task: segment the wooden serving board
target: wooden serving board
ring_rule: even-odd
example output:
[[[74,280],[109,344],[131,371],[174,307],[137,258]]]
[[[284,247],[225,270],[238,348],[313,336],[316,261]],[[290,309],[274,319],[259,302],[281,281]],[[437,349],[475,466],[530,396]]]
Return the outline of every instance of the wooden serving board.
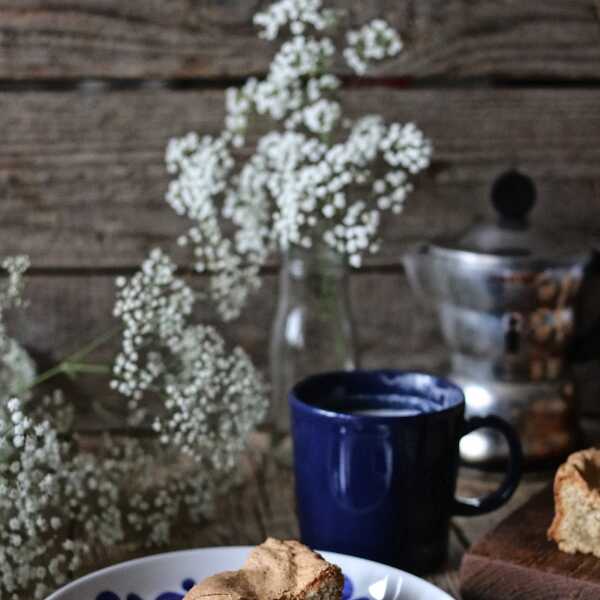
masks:
[[[555,544],[547,540],[546,533],[554,512],[552,490],[549,486],[533,497],[523,506],[508,517],[469,550],[463,558],[460,572],[461,590],[464,600],[600,600],[600,559],[587,555],[571,555],[560,552]]]

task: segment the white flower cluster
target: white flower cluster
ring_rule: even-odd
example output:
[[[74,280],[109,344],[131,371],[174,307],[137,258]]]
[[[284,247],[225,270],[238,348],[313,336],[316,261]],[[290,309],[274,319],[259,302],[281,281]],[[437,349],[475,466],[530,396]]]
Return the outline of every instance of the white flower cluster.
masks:
[[[231,241],[223,235],[219,223],[219,214],[212,201],[213,196],[226,192],[226,183],[233,166],[233,160],[228,145],[223,139],[206,137],[200,139],[194,134],[170,141],[167,151],[167,165],[170,172],[179,174],[178,178],[170,183],[166,199],[176,212],[194,221],[195,225],[179,241],[180,245],[192,244],[194,248],[194,267],[197,272],[211,272],[211,294],[220,312],[227,318],[235,317],[250,291],[259,285],[257,265],[262,262],[262,247],[246,248],[244,265],[241,253],[236,252]]]
[[[400,212],[413,186],[409,177],[428,167],[432,151],[431,144],[414,124],[386,123],[378,116],[368,116],[352,122],[344,118],[339,94],[340,80],[332,73],[337,47],[326,31],[339,23],[339,12],[323,8],[321,0],[279,0],[254,18],[266,39],[274,40],[284,27],[290,36],[277,51],[264,80],[250,79],[239,89],[227,90],[225,128],[218,137],[190,135],[169,142],[166,155],[168,171],[174,175],[166,199],[176,212],[192,220],[192,226],[181,242],[193,246],[195,269],[209,272],[211,293],[223,318],[236,318],[251,291],[259,285],[260,268],[273,251],[286,251],[292,245],[308,248],[325,244],[346,258],[352,266],[360,266],[364,253],[378,251],[381,212]],[[347,35],[348,47],[342,52],[352,68],[361,75],[371,63],[396,55],[403,46],[397,33],[384,21],[378,19]],[[252,117],[256,115],[268,117],[282,126],[258,138],[253,154],[241,153]]]
[[[295,35],[303,34],[307,26],[319,31],[335,25],[338,15],[333,9],[323,9],[321,0],[281,0],[274,3],[264,12],[255,14],[254,23],[262,28],[261,36],[268,40],[274,40],[279,34],[282,28],[289,26],[291,33]]]
[[[12,257],[8,257],[3,260],[0,266],[7,272],[8,280],[4,288],[0,294],[0,308],[3,310],[12,306],[19,306],[22,302],[22,295],[24,284],[24,275],[30,265],[28,256],[18,255]]]
[[[34,362],[27,351],[15,340],[9,337],[6,337],[0,344],[0,405],[4,403],[12,395],[20,393],[30,386],[36,375],[36,368]]]
[[[248,355],[239,347],[229,352],[221,336],[210,326],[197,325],[187,329],[175,350],[180,368],[165,375],[166,415],[157,417],[153,425],[163,444],[177,447],[194,461],[200,463],[210,472],[232,470],[244,446],[247,436],[265,416],[265,388],[262,380],[256,372]]]
[[[231,485],[231,474],[205,472],[194,465],[185,466],[180,458],[177,448],[166,449],[155,439],[142,440],[113,436],[106,434],[93,452],[78,451],[68,465],[69,478],[64,493],[82,498],[77,513],[70,514],[71,522],[82,538],[96,543],[96,551],[100,554],[108,548],[124,543],[137,548],[164,546],[171,541],[177,521],[185,515],[195,523],[212,513],[217,493]]]
[[[221,471],[232,468],[249,432],[261,421],[265,413],[267,395],[264,383],[248,357],[239,347],[230,352],[220,336],[213,327],[189,324],[195,293],[176,275],[174,263],[160,250],[154,250],[133,278],[118,281],[118,294],[114,313],[124,324],[122,348],[114,364],[112,386],[129,398],[130,422],[138,425],[147,415],[146,407],[141,402],[145,392],[154,392],[164,399],[165,414],[155,418],[154,426],[161,434],[161,441],[171,447],[176,447],[208,468]]]
[[[75,418],[75,405],[67,399],[61,389],[57,388],[41,397],[34,396],[28,401],[24,403],[25,411],[28,416],[37,421],[48,421],[52,427],[59,435],[70,434],[73,429]]]
[[[20,255],[4,258],[0,264],[1,268],[6,271],[7,277],[6,281],[0,290],[0,352],[3,348],[3,344],[7,343],[8,340],[3,319],[5,311],[13,307],[21,306],[22,302],[22,295],[24,284],[24,275],[30,264],[28,257]]]
[[[292,130],[305,127],[313,133],[322,136],[330,134],[339,123],[342,108],[334,95],[342,83],[335,75],[325,72],[325,66],[332,63],[336,50],[333,40],[325,36],[320,39],[298,35],[284,42],[272,61],[266,78],[260,81],[252,77],[240,89],[232,88],[226,92],[226,109],[225,129],[220,138],[221,142],[230,143],[235,148],[243,145],[250,118],[253,113],[267,116],[276,121],[283,121],[285,129]]]
[[[248,435],[262,420],[266,412],[268,394],[264,382],[247,355],[238,347],[230,351],[214,327],[189,324],[195,293],[177,276],[174,263],[159,250],[153,250],[141,269],[128,280],[119,280],[115,313],[124,324],[122,349],[115,361],[113,387],[129,398],[130,422],[136,424],[150,415],[141,401],[147,391],[161,398],[162,404],[152,423],[166,456],[184,456],[193,467],[184,479],[177,481],[165,474],[168,484],[165,488],[157,487],[156,465],[141,452],[125,459],[130,471],[146,474],[145,483],[138,485],[139,491],[131,496],[127,523],[137,531],[152,525],[148,540],[162,544],[169,540],[171,523],[183,510],[195,520],[206,514],[216,494],[228,485]]]
[[[371,63],[395,56],[402,50],[402,42],[397,32],[386,22],[380,19],[376,19],[357,30],[349,31],[346,36],[348,46],[344,51],[344,57],[347,63],[355,73],[362,75],[366,72]]]
[[[62,518],[69,505],[69,500],[63,494],[63,458],[65,451],[48,422],[35,423],[24,414],[24,408],[20,400],[13,398],[7,404],[7,412],[0,412],[0,520],[3,524],[0,530],[0,597],[12,600],[19,600],[24,597],[23,591],[28,590],[35,599],[41,599],[58,586],[63,584],[70,573],[80,567],[80,555],[87,549],[82,541],[75,542],[64,529],[67,524]],[[77,495],[70,501],[77,502]]]
[[[211,512],[217,492],[230,483],[223,472],[210,474],[196,466],[183,472],[173,469],[174,456],[152,446],[159,442],[107,437],[99,441],[94,452],[84,451],[73,443],[61,442],[55,429],[46,421],[38,421],[27,416],[27,405],[13,397],[7,404],[7,410],[0,413],[0,564],[0,596],[3,600],[42,599],[82,571],[109,548],[125,543],[141,547],[163,545],[171,541],[173,523],[185,512],[194,523]]]
[[[132,424],[139,424],[145,416],[145,409],[139,404],[144,392],[151,388],[163,373],[166,367],[159,349],[175,347],[181,337],[192,309],[194,298],[192,290],[179,278],[175,277],[176,265],[159,249],[155,249],[143,263],[140,270],[130,280],[120,276],[116,282],[118,290],[113,314],[123,322],[122,347],[114,362],[112,387],[128,398]]]
[[[122,348],[115,361],[113,386],[128,398],[131,421],[138,423],[147,413],[141,401],[146,392],[154,392],[164,401],[154,424],[161,434],[145,440],[107,436],[82,448],[73,434],[74,407],[59,390],[36,398],[29,391],[36,373],[32,360],[15,341],[5,336],[0,353],[0,378],[5,396],[0,402],[0,598],[8,600],[27,598],[41,599],[84,570],[113,546],[126,543],[131,547],[166,545],[172,539],[173,527],[183,517],[197,523],[212,512],[215,499],[235,482],[235,466],[248,434],[266,413],[266,389],[247,355],[239,347],[230,352],[214,328],[188,324],[197,295],[177,276],[175,264],[161,250],[154,250],[131,279],[119,278],[115,314],[123,323]],[[23,256],[0,263],[8,272],[7,284],[0,291],[0,326],[4,332],[4,310],[22,304],[23,276],[29,262]]]
[[[6,334],[5,313],[8,309],[23,306],[24,276],[29,266],[29,259],[25,256],[15,256],[2,259],[0,267],[6,271],[7,277],[0,292],[0,411],[11,395],[19,393],[30,385],[36,375],[35,364],[25,349],[15,340]]]

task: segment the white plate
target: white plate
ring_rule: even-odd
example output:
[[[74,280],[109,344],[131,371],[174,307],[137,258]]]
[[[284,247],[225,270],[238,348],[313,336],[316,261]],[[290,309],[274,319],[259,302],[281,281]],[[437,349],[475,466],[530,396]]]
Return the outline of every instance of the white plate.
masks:
[[[246,559],[251,547],[218,547],[168,553],[131,561],[107,568],[84,577],[68,585],[47,598],[47,600],[181,600],[192,585],[206,577],[221,571],[239,569]],[[382,564],[337,553],[321,552],[327,560],[340,566],[346,578],[343,600],[452,600],[450,596],[429,583],[415,576]]]

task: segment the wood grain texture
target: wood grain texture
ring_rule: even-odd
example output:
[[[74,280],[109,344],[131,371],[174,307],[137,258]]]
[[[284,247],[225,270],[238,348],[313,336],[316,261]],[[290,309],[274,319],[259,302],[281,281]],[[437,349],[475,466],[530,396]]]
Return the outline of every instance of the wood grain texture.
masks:
[[[231,491],[218,500],[213,518],[200,525],[180,524],[168,550],[216,546],[245,545],[255,545],[261,543],[269,536],[285,539],[299,539],[299,531],[295,509],[293,471],[273,459],[271,441],[268,434],[253,434],[247,453],[242,458],[243,481]],[[449,552],[451,559],[446,567],[425,577],[455,598],[460,599],[456,565],[462,555],[462,547],[455,535],[451,534]],[[112,547],[89,568],[95,569],[140,556],[125,546]],[[176,470],[177,465],[171,465]]]
[[[113,274],[136,265],[153,245],[169,246],[186,225],[162,201],[168,181],[162,161],[167,138],[194,129],[211,134],[221,129],[224,82],[264,72],[274,48],[257,38],[250,16],[269,1],[192,0],[0,0],[0,198],[0,255],[27,252],[41,271],[29,281],[30,307],[10,319],[11,332],[29,348],[44,369],[112,326]],[[600,5],[597,0],[553,0],[549,2],[447,0],[333,0],[334,5],[350,7],[352,24],[383,15],[401,31],[407,48],[398,58],[373,73],[396,87],[350,88],[345,93],[351,113],[380,112],[392,120],[416,120],[435,143],[435,165],[420,181],[404,215],[384,222],[384,251],[350,279],[352,300],[359,329],[362,365],[444,371],[446,354],[432,314],[411,293],[399,267],[401,251],[419,239],[458,231],[474,218],[489,215],[488,186],[497,172],[514,165],[532,174],[538,180],[540,204],[535,222],[586,239],[600,232],[600,68]],[[273,461],[268,442],[259,435],[244,460],[247,479],[219,502],[215,519],[198,527],[181,526],[172,548],[259,543],[267,536],[298,537],[291,472]],[[483,542],[470,553],[462,570],[474,583],[466,598],[488,599],[500,579],[508,599],[600,598],[598,591],[573,591],[572,576],[588,568],[587,559],[569,561],[567,578],[554,572],[551,549],[536,532],[534,554],[517,565],[531,540],[523,522],[545,530],[546,508],[518,512],[502,543],[507,560],[491,561],[497,550]],[[277,299],[277,277],[270,272],[242,318],[224,328],[229,342],[242,344],[260,368],[266,369],[270,326]],[[522,486],[508,505],[490,517],[455,519],[448,565],[428,578],[459,599],[458,567],[463,549],[530,496],[547,476],[542,476]],[[105,377],[55,381],[78,401],[82,422],[97,427],[122,425],[117,413],[102,421],[93,410],[98,401],[111,412],[121,401],[109,392]],[[458,488],[465,496],[483,494],[497,485],[497,476],[462,473]],[[542,82],[540,89],[487,87],[488,80]],[[591,401],[597,405],[598,371],[596,364],[584,377]],[[128,548],[114,548],[97,567],[134,557]],[[217,323],[212,307],[201,305],[194,316],[200,322]],[[54,92],[14,92],[58,79]],[[116,350],[113,342],[96,353],[95,361],[108,363]],[[532,588],[531,566],[547,568],[540,588]],[[129,91],[111,91],[111,80],[137,80]],[[192,89],[169,89],[164,80],[192,80]],[[422,79],[416,88],[402,89],[406,79]],[[214,80],[206,90],[197,87],[205,80]],[[194,284],[202,288],[206,279],[193,277]],[[97,78],[107,83],[79,81],[83,78]],[[566,80],[577,85],[558,88]]]
[[[299,538],[299,531],[295,511],[294,480],[292,471],[273,459],[272,439],[268,432],[252,434],[248,450],[242,458],[241,469],[244,476],[243,481],[232,492],[225,495],[217,503],[218,509],[212,519],[199,526],[181,525],[169,550],[210,546],[258,544],[270,535],[282,539]],[[469,526],[475,519],[466,520],[459,534],[455,528],[451,528],[448,561],[444,567],[433,573],[428,574],[424,577],[447,592],[457,600],[461,599],[458,569],[464,550],[464,545],[474,539],[472,530]],[[496,484],[496,477],[487,473],[460,473],[459,490],[491,490]],[[136,557],[136,553],[125,547],[113,547],[91,567],[97,568]],[[540,477],[536,476],[531,480],[525,478],[518,492],[522,498],[530,497],[533,491],[539,489]],[[492,527],[490,522],[486,532]]]
[[[454,523],[464,534],[469,543],[473,544],[477,542],[492,529],[498,525],[512,513],[517,510],[548,484],[555,472],[551,469],[542,471],[531,472],[524,475],[519,486],[509,501],[497,510],[487,514],[473,517],[454,517]],[[498,489],[502,482],[504,474],[500,472],[487,472],[471,468],[461,468],[457,490],[457,494],[463,497],[480,497]]]
[[[27,252],[37,267],[116,267],[136,265],[154,244],[171,245],[188,223],[175,215],[163,200],[168,181],[163,162],[164,149],[169,137],[193,130],[210,133],[221,129],[223,98],[220,91],[147,90],[123,92],[0,93],[0,126],[4,134],[0,152],[0,254]],[[385,222],[383,254],[375,261],[398,264],[400,252],[414,240],[459,230],[477,216],[489,215],[488,188],[493,177],[508,166],[519,166],[539,181],[541,209],[534,216],[540,224],[580,235],[599,232],[600,204],[600,89],[556,89],[401,90],[375,88],[347,90],[346,97],[351,115],[380,111],[390,120],[416,120],[435,143],[435,162],[428,174],[421,179],[404,215]]]
[[[265,71],[273,49],[257,38],[251,19],[256,10],[267,5],[266,1],[243,2],[212,0],[197,2],[174,0],[166,3],[155,0],[77,0],[3,0],[0,4],[0,78],[16,79],[97,77],[144,78],[235,77]],[[374,17],[385,17],[401,32],[407,49],[378,73],[417,77],[445,76],[460,77],[560,78],[564,79],[597,78],[600,71],[600,29],[596,0],[555,0],[551,2],[525,2],[450,0],[407,0],[401,3],[391,0],[368,2],[335,0],[330,4],[350,8],[350,25],[361,24]]]
[[[506,598],[517,600],[563,600],[570,598],[581,600],[595,600],[600,597],[600,561],[592,556],[566,554],[559,551],[554,543],[546,540],[546,531],[553,516],[553,501],[551,488],[547,487],[504,521],[465,554],[461,569],[461,584],[464,600],[500,600]]]
[[[30,305],[9,317],[10,333],[25,345],[38,362],[40,369],[48,368],[96,337],[112,329],[115,324],[111,316],[114,299],[113,276],[90,274],[80,276],[35,276],[30,278],[26,291]],[[416,302],[402,274],[390,273],[384,275],[359,273],[352,276],[350,283],[351,300],[359,329],[359,349],[364,367],[386,366],[439,371],[445,363],[445,352],[435,323],[427,310]],[[264,278],[262,289],[252,298],[240,319],[219,328],[231,344],[241,344],[259,368],[266,370],[270,330],[276,304],[277,276],[269,275]],[[84,416],[89,414],[92,403],[97,399],[110,407],[118,407],[122,400],[110,392],[106,377],[87,375],[75,381],[60,379],[53,383],[66,389],[78,402]],[[199,303],[194,318],[197,322],[217,324],[218,320],[212,306]],[[103,347],[89,360],[109,364],[116,349],[117,339]],[[206,284],[203,277],[194,277],[192,283],[200,289]],[[124,424],[111,420],[109,425],[120,426]]]

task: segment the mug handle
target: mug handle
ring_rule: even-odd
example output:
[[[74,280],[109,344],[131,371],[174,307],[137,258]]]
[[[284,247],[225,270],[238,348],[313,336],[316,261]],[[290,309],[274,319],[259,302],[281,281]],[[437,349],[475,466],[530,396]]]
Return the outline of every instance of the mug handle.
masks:
[[[509,458],[505,477],[498,489],[491,493],[477,498],[467,498],[459,497],[454,499],[453,514],[459,516],[475,516],[487,513],[497,509],[510,499],[517,487],[521,479],[523,454],[521,445],[518,435],[512,426],[502,419],[496,416],[491,415],[484,417],[473,417],[465,421],[461,435],[461,438],[473,431],[480,428],[491,428],[499,431],[507,441],[509,448]]]

